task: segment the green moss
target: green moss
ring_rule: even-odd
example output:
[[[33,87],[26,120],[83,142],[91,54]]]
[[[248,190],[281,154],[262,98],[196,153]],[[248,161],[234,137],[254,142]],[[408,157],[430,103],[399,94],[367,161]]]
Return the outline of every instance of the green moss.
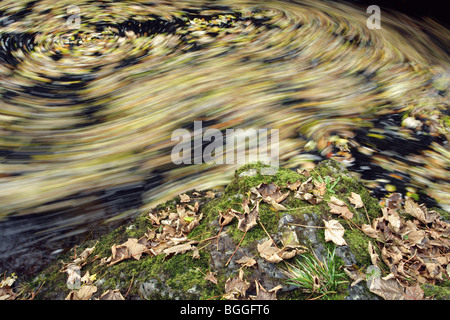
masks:
[[[424,292],[425,297],[432,297],[437,300],[450,300],[450,280],[444,280],[443,282],[438,285],[426,284],[422,284],[420,285]]]

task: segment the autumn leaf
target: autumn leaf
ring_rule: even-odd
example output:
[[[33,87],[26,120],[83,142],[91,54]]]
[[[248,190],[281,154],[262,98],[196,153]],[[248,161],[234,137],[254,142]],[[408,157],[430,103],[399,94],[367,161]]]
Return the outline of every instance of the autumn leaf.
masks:
[[[172,246],[168,248],[163,251],[166,255],[177,254],[181,254],[194,249],[195,247],[191,245],[194,243],[198,243],[195,241],[190,241],[186,243],[173,246]]]
[[[281,193],[280,187],[276,186],[273,182],[269,185],[264,183],[257,187],[256,190],[262,197],[265,202],[270,203],[273,201],[277,203],[281,202],[289,195],[289,191],[285,193]]]
[[[404,300],[404,290],[403,288],[395,277],[387,277],[383,278],[379,278],[371,282],[369,290],[374,293],[386,300]]]
[[[222,297],[228,300],[236,300],[240,298],[245,298],[247,289],[250,287],[250,283],[243,279],[244,273],[242,269],[239,270],[239,275],[238,275],[231,279],[229,277],[226,281],[225,286],[225,295]]]
[[[238,260],[235,261],[235,262],[240,264],[244,267],[250,267],[254,266],[257,262],[256,260],[251,257],[247,256],[244,256]]]
[[[259,217],[259,201],[257,201],[254,207],[248,214],[244,212],[244,213],[239,212],[233,210],[233,214],[237,217],[238,221],[238,229],[244,232],[246,232],[252,228],[257,225],[257,220]]]
[[[225,212],[219,211],[219,224],[222,226],[228,225],[240,212],[230,208]]]
[[[356,193],[352,192],[350,197],[348,197],[349,201],[354,205],[355,205],[355,209],[364,207],[364,205],[363,203],[360,195]]]
[[[328,205],[330,208],[330,212],[336,214],[338,214],[343,217],[347,219],[351,219],[353,218],[353,214],[348,208],[345,202],[344,202],[333,196],[332,196]]]
[[[284,260],[290,259],[291,258],[298,254],[305,252],[304,248],[298,245],[288,245],[280,249],[273,246],[273,241],[270,239],[260,244],[257,245],[257,249],[261,256],[263,258],[269,262],[274,263],[278,263]]]
[[[88,285],[84,285],[86,286],[82,286],[79,290],[71,291],[67,297],[66,296],[65,300],[89,300],[96,291],[97,293],[97,288],[96,286]]]
[[[117,290],[109,290],[103,293],[99,298],[99,300],[125,300],[120,291],[116,289]]]
[[[190,198],[189,195],[185,194],[181,194],[179,195],[180,199],[181,204],[182,203],[186,203],[190,202]]]
[[[286,183],[286,187],[290,189],[292,191],[297,191],[297,190],[301,184],[302,183],[301,180],[297,180],[296,182],[292,183],[288,182]]]
[[[438,218],[438,214],[434,211],[428,212],[427,208],[423,204],[419,206],[419,205],[409,198],[405,202],[404,209],[407,213],[416,218],[420,221],[425,224],[431,223],[432,222]]]
[[[325,240],[326,242],[331,241],[338,245],[347,245],[347,244],[343,238],[343,237],[345,230],[343,226],[336,220],[331,220],[329,221],[323,220],[325,224]]]
[[[417,284],[414,286],[407,287],[405,288],[405,292],[404,294],[405,300],[423,300],[424,298],[424,292],[422,288]]]
[[[75,264],[70,264],[67,268],[68,280],[67,278],[66,284],[67,288],[71,290],[75,289],[79,289],[81,285],[81,267]]]
[[[369,240],[368,245],[368,249],[369,255],[371,259],[372,265],[377,266],[379,261],[379,257],[374,248],[371,242]]]
[[[205,275],[205,279],[217,285],[218,281],[216,277],[215,278],[216,273],[215,272],[207,271],[209,272]]]
[[[268,291],[260,284],[258,280],[255,280],[256,292],[256,296],[250,296],[248,297],[252,300],[277,300],[276,295],[277,291],[281,289],[283,289],[282,288],[281,284],[273,288]]]

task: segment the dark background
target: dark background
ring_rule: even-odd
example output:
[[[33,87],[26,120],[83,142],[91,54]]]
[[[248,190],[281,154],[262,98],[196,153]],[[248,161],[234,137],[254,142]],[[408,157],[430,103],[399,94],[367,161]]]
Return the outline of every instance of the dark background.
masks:
[[[398,11],[412,17],[419,18],[429,17],[432,18],[448,28],[449,26],[449,15],[450,0],[432,0],[422,1],[400,0],[346,0],[346,2],[357,4],[364,6],[375,5],[379,6],[382,14],[384,10],[393,10]],[[343,2],[342,0],[337,2]]]

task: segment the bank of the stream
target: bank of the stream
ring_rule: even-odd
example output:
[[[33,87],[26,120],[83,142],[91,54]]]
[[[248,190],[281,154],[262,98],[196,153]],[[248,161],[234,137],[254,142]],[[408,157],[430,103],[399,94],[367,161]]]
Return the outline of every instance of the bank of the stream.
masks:
[[[406,230],[406,224],[414,220],[401,200],[391,196],[383,208],[364,186],[336,161],[328,160],[319,164],[314,170],[301,172],[280,168],[275,175],[261,175],[262,165],[247,165],[236,171],[234,179],[223,191],[191,191],[164,203],[104,236],[81,243],[28,282],[9,289],[10,298],[59,299],[89,299],[118,297],[128,299],[261,299],[265,298],[290,299],[372,299],[389,298],[408,299],[411,290],[420,291],[415,298],[449,299],[448,248],[448,213],[437,209],[439,217],[425,228],[419,227],[418,232],[434,231],[433,237],[419,239],[417,245],[407,240],[407,235],[402,247],[417,251],[416,245],[424,250],[419,254],[424,264],[416,269],[417,277],[406,277],[399,267],[416,268],[402,255],[392,258],[390,244],[399,242],[391,228],[397,215],[402,222],[401,230]],[[316,291],[308,291],[288,283],[289,277],[286,271],[309,252],[322,261],[332,251],[337,272],[343,276],[340,283],[331,291],[321,295],[319,274]],[[375,269],[380,271],[382,290],[370,287],[368,271]],[[340,232],[340,227],[325,229],[325,222],[337,221],[344,233],[341,239],[330,240],[330,236]],[[425,249],[430,240],[440,251],[425,257]],[[366,226],[372,226],[384,238],[372,237]],[[385,294],[397,290],[394,297]],[[429,271],[431,260],[435,269]],[[357,202],[355,194],[361,197]],[[390,275],[386,281],[381,278]],[[397,284],[392,287],[392,279]]]

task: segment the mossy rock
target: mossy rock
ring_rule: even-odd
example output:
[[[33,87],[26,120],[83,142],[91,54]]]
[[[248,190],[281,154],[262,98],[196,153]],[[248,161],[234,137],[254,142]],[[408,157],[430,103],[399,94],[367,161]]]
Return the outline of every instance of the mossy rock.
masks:
[[[187,236],[194,240],[208,239],[221,233],[220,237],[197,244],[200,257],[194,260],[192,251],[170,257],[143,255],[140,260],[128,259],[111,266],[101,265],[100,259],[111,256],[111,246],[123,243],[129,238],[141,238],[152,223],[147,219],[148,212],[137,217],[129,223],[98,239],[85,242],[77,248],[77,253],[96,244],[94,250],[81,270],[81,276],[87,271],[92,275],[96,274],[95,286],[99,289],[92,297],[96,298],[109,289],[113,290],[118,289],[128,299],[219,299],[225,294],[225,283],[229,278],[237,275],[241,266],[235,261],[246,255],[252,257],[258,262],[254,267],[244,268],[245,278],[250,284],[247,293],[256,294],[255,281],[257,280],[268,290],[280,284],[284,287],[277,294],[278,299],[304,299],[309,296],[294,286],[286,284],[287,277],[281,270],[287,268],[283,262],[276,264],[270,263],[261,258],[257,250],[257,245],[268,239],[268,232],[276,243],[280,243],[282,238],[288,236],[295,237],[301,245],[305,246],[315,253],[319,258],[324,257],[327,249],[332,249],[336,246],[330,242],[325,242],[324,229],[304,227],[323,226],[323,220],[338,219],[345,229],[344,238],[348,245],[336,247],[336,257],[338,266],[351,265],[363,268],[371,264],[367,249],[370,238],[349,222],[330,213],[327,203],[332,195],[347,203],[349,209],[355,214],[352,220],[357,226],[367,222],[367,214],[371,219],[381,216],[381,211],[378,202],[363,185],[337,162],[333,160],[326,160],[318,165],[312,173],[323,177],[328,176],[340,179],[333,192],[325,192],[324,201],[316,205],[295,198],[292,191],[282,204],[289,210],[276,212],[271,205],[261,202],[259,209],[260,224],[255,226],[245,234],[237,228],[237,219],[222,229],[219,223],[219,211],[226,211],[229,207],[240,211],[243,197],[249,195],[251,187],[256,187],[262,183],[274,183],[279,186],[285,186],[287,182],[306,181],[306,177],[292,170],[281,168],[272,175],[262,175],[260,170],[266,167],[260,163],[246,165],[235,172],[234,180],[221,192],[217,192],[214,199],[203,196],[193,196],[194,190],[187,194],[200,203],[199,213],[203,215],[199,225]],[[36,289],[41,287],[35,299],[64,299],[70,291],[66,286],[67,274],[59,272],[61,265],[60,261],[69,262],[73,260],[73,249],[35,277],[29,286]],[[340,286],[338,292],[322,297],[326,299],[377,299],[378,297],[368,291],[364,280],[355,286],[349,286],[352,280],[348,278],[346,284]],[[367,210],[355,209],[348,200],[351,192],[359,193]],[[179,196],[158,206],[156,211],[166,208],[174,209],[180,201]],[[214,272],[217,280],[217,284],[207,280],[204,275],[209,272]],[[382,272],[386,274],[390,271],[382,265]]]

